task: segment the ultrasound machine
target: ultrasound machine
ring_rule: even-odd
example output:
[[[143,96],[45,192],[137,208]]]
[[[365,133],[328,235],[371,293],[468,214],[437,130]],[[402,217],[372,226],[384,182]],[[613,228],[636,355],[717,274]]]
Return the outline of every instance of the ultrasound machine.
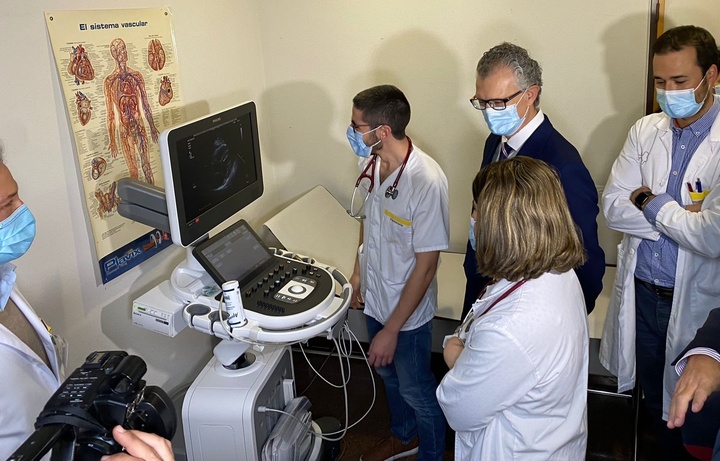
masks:
[[[186,260],[174,269],[169,279],[133,301],[133,324],[173,337],[186,326],[220,338],[213,357],[189,387],[182,406],[183,432],[187,459],[199,461],[333,459],[333,442],[338,441],[339,427],[312,421],[308,399],[295,395],[292,361],[289,345],[321,335],[334,342],[342,335],[352,290],[346,277],[339,271],[310,257],[268,247],[243,219],[209,237],[210,233],[263,193],[263,186],[256,107],[251,101],[162,132],[160,142],[165,189],[127,178],[119,181],[120,215],[170,233],[173,243],[186,248]]]

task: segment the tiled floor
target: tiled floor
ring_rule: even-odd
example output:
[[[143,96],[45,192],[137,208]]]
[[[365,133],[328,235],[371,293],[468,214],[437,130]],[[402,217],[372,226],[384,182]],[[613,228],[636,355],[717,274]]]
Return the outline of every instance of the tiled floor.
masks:
[[[374,406],[366,418],[348,431],[341,444],[342,460],[358,460],[361,454],[389,433],[389,418],[381,381],[377,376],[371,377],[364,361],[351,358],[348,388],[349,412],[348,418],[351,424],[359,419],[372,404],[372,380],[375,379],[377,393]],[[588,449],[587,460],[632,460],[634,448],[633,431],[633,409],[630,399],[591,394],[588,398]],[[300,351],[293,354],[297,392],[310,398],[314,418],[331,415],[344,423],[344,397],[342,389],[333,388],[314,375]],[[653,461],[661,459],[656,441],[641,417],[638,435],[638,461]],[[336,355],[307,354],[311,364],[329,381],[339,384],[342,380]],[[433,354],[435,372],[440,378],[445,371],[441,355]],[[448,429],[446,460],[453,460],[453,433]]]

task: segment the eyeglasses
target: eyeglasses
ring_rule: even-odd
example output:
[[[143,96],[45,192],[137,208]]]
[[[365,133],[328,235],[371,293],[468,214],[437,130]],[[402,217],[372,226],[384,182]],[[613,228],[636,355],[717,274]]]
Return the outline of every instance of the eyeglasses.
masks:
[[[476,98],[471,98],[470,101],[473,107],[478,110],[484,111],[488,106],[494,110],[499,111],[503,110],[507,107],[507,103],[517,96],[526,90],[520,90],[512,95],[506,98],[498,99],[484,100]]]
[[[350,125],[353,129],[355,132],[364,134],[368,133],[363,133],[358,129],[361,127],[369,127],[372,125],[366,124],[355,124],[355,123],[351,121]]]

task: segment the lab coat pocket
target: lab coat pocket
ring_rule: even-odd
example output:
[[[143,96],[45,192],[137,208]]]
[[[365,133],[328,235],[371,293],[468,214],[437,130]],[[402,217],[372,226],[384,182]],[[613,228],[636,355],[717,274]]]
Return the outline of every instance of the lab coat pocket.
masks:
[[[396,215],[385,209],[382,226],[382,234],[383,242],[387,250],[383,252],[382,272],[384,277],[390,282],[405,283],[414,264],[415,255],[412,243],[412,221],[406,219]]]
[[[617,247],[617,255],[616,278],[614,285],[615,295],[619,298],[621,297],[627,283],[626,276],[628,272],[628,267],[631,263],[627,259],[628,250],[633,252],[636,251],[625,247],[629,247],[629,238],[625,237],[621,243]],[[634,273],[634,269],[630,271]]]
[[[615,279],[609,301],[608,308],[603,330],[603,340],[611,344],[615,352],[619,352],[617,340],[621,342],[626,330],[622,325],[623,320],[631,320],[634,325],[634,308],[629,310],[625,307],[634,305],[634,276],[636,261],[636,251],[638,239],[633,238],[626,235],[618,246],[618,253]],[[626,319],[628,315],[632,319]]]
[[[717,276],[720,272],[720,259],[714,259],[706,258],[702,264],[701,268],[697,272],[693,280],[699,295],[708,295],[713,297],[707,300],[707,305],[715,307],[718,302],[718,296],[720,296],[720,283],[718,283]]]

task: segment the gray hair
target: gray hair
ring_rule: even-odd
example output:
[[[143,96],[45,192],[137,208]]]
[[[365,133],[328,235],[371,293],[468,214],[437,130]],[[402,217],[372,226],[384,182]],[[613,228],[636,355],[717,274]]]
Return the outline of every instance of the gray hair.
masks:
[[[481,78],[485,78],[502,66],[508,67],[513,73],[515,77],[517,86],[523,91],[533,85],[537,85],[539,88],[537,97],[534,103],[535,108],[539,108],[540,94],[542,90],[542,70],[538,62],[531,58],[527,50],[512,43],[505,42],[496,46],[485,52],[479,61],[477,67],[477,76]]]

